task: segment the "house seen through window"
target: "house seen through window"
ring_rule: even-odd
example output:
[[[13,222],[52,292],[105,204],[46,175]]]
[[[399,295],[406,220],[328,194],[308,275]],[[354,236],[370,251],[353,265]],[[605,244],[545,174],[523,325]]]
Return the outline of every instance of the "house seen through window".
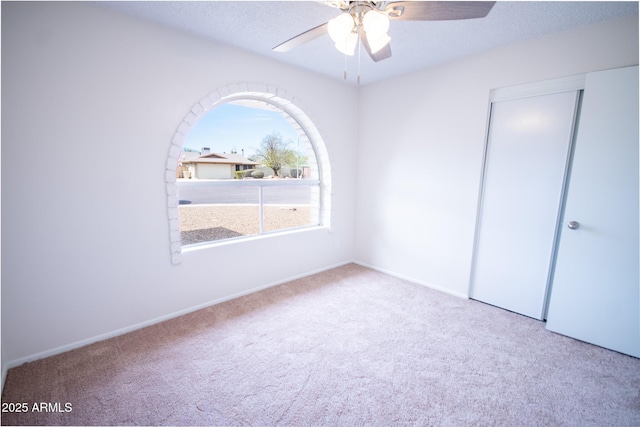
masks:
[[[180,234],[183,246],[268,233],[319,224],[320,183],[315,153],[309,141],[286,113],[264,101],[241,100],[222,104],[211,110],[194,125],[186,139],[176,168],[179,205]]]

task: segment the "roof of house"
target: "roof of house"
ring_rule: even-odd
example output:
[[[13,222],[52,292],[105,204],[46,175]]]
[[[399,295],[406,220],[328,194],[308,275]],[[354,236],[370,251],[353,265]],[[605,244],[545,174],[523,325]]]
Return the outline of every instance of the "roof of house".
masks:
[[[180,158],[182,163],[194,163],[217,164],[229,164],[252,165],[258,165],[259,163],[251,161],[239,154],[235,153],[206,153],[201,155],[196,152],[183,152]]]

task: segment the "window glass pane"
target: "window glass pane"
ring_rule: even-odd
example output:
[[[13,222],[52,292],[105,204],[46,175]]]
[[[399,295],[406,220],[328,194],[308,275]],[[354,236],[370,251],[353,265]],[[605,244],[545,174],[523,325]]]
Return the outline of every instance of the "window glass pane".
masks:
[[[180,225],[182,244],[186,245],[258,234],[260,221],[259,216],[259,197],[258,188],[254,187],[221,186],[213,187],[190,187],[178,184],[178,191],[180,202],[179,209]]]
[[[273,105],[254,100],[236,100],[216,107],[201,118],[189,133],[179,158],[177,173],[181,243],[187,245],[260,234],[260,233],[315,225],[319,225],[320,207],[320,189],[317,159],[310,141],[291,117]]]
[[[317,186],[297,186],[286,186],[264,187],[263,190],[264,214],[264,231],[271,231],[313,225],[318,225],[312,222],[313,218],[312,211],[312,194]]]
[[[179,202],[180,206],[188,205],[219,204],[258,204],[258,187],[234,185],[236,181],[230,180],[228,186],[223,186],[191,185],[187,182],[177,181]]]

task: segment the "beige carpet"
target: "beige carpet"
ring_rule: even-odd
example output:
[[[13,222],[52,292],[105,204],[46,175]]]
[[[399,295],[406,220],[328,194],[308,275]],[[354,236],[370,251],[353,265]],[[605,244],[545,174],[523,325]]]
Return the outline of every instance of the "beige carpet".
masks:
[[[2,413],[2,424],[93,425],[284,425],[372,426],[411,425],[462,426],[466,425],[537,426],[623,426],[640,425],[640,360],[545,331],[543,323],[474,301],[461,299],[355,265],[347,265],[209,308],[129,334],[9,370],[2,400],[3,404],[25,402],[30,406],[28,413]],[[32,405],[39,402],[53,403],[44,407],[55,412],[33,412]]]

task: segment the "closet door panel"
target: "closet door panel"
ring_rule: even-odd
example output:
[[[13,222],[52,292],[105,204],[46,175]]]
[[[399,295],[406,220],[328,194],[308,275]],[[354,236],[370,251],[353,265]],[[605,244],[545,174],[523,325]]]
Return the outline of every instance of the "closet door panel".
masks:
[[[573,159],[555,271],[550,298],[547,329],[640,358],[639,211],[638,66],[588,74],[585,83],[585,92]]]
[[[471,291],[472,298],[538,319],[543,317],[547,287],[571,142],[579,92],[571,91],[492,103],[479,219]]]

